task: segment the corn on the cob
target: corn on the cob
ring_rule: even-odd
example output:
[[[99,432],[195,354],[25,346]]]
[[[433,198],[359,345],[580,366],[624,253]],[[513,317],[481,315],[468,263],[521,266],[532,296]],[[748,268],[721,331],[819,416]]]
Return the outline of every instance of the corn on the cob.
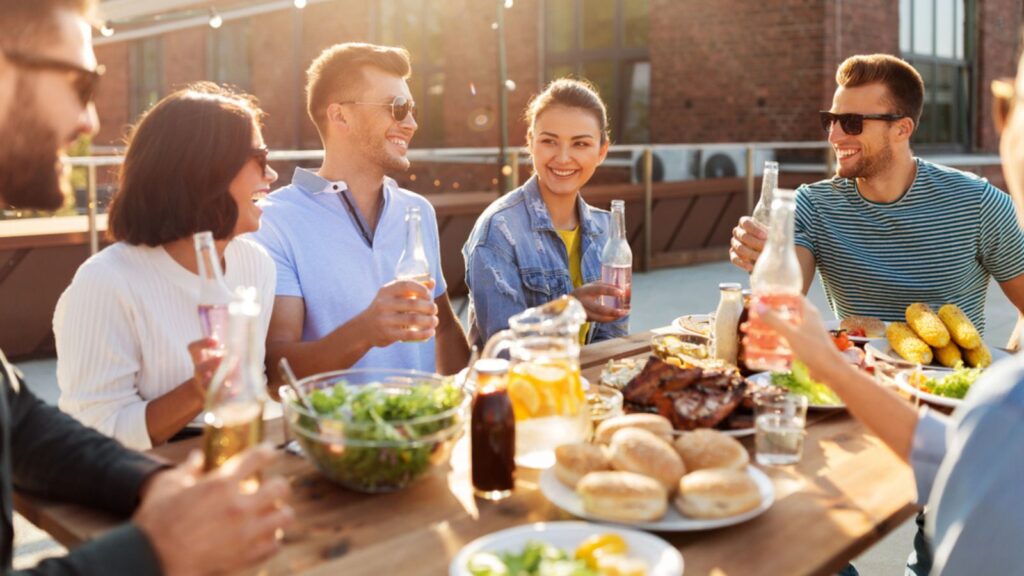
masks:
[[[923,303],[912,303],[906,310],[906,318],[909,325],[920,338],[927,344],[933,347],[939,348],[947,346],[950,341],[950,333],[942,321],[928,305]]]
[[[992,356],[986,345],[983,342],[981,345],[973,349],[964,350],[963,354],[966,362],[970,367],[983,368],[988,367],[992,362]]]
[[[951,337],[956,344],[965,349],[972,349],[976,348],[982,344],[981,336],[973,324],[966,316],[959,307],[954,304],[946,304],[939,308],[938,313],[939,317],[947,328]]]
[[[958,363],[962,362],[962,357],[960,349],[955,342],[950,342],[947,346],[934,349],[934,355],[936,360],[942,365],[948,367],[955,367]]]
[[[932,349],[923,341],[915,333],[906,323],[892,321],[886,329],[886,336],[890,345],[901,357],[910,362],[920,364],[928,364],[932,362],[933,356]]]

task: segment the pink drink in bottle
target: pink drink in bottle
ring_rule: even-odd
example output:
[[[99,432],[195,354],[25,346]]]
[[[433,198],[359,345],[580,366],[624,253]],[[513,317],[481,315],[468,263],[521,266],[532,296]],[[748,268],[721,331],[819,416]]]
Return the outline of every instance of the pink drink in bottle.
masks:
[[[232,295],[224,280],[219,255],[216,250],[212,233],[207,231],[194,234],[194,240],[200,284],[198,311],[203,337],[212,338],[218,342],[218,347],[222,349],[228,337],[229,314],[228,307],[232,299]]]
[[[632,253],[625,234],[624,200],[612,200],[611,205],[612,221],[611,234],[601,252],[601,281],[621,289],[624,293],[624,297],[601,296],[601,305],[624,310],[630,310],[631,298]]]
[[[764,250],[755,264],[751,277],[752,296],[745,350],[746,364],[749,369],[755,371],[785,371],[789,369],[793,356],[788,344],[777,332],[763,323],[756,310],[759,305],[766,306],[777,314],[793,323],[800,322],[803,283],[802,272],[796,256],[794,240],[794,225],[795,193],[790,190],[775,190],[771,213],[768,239]]]

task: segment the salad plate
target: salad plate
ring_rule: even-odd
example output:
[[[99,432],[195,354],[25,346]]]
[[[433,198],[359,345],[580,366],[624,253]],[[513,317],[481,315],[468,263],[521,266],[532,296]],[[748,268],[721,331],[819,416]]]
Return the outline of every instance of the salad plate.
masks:
[[[805,394],[799,389],[795,389],[784,386],[779,386],[788,390],[793,393],[803,395],[808,397],[808,408],[818,410],[843,410],[847,407],[840,401],[837,403],[828,403],[822,402],[814,395]],[[757,387],[767,387],[773,385],[772,372],[760,372],[747,377],[747,380]],[[815,386],[827,387],[825,385],[812,380],[810,385]]]
[[[758,516],[768,510],[774,502],[775,492],[771,479],[762,471],[752,466],[748,466],[747,471],[757,485],[761,495],[761,504],[756,508],[738,515],[715,519],[697,519],[684,516],[670,503],[667,511],[660,521],[629,523],[628,526],[650,531],[677,532],[710,530],[742,523]],[[617,525],[621,524],[592,517],[584,509],[582,500],[576,492],[558,479],[552,467],[540,473],[539,487],[543,495],[557,507],[575,516],[592,521]]]
[[[449,576],[473,576],[470,565],[476,555],[485,553],[496,554],[519,554],[528,542],[543,542],[570,554],[587,538],[595,535],[613,533],[619,535],[628,545],[627,556],[640,559],[647,564],[649,576],[682,576],[684,569],[684,559],[678,550],[657,536],[629,528],[611,527],[585,522],[570,521],[566,522],[542,522],[509,528],[478,538],[463,547],[449,565]]]
[[[955,408],[962,404],[962,399],[930,393],[916,386],[912,381],[917,373],[912,371],[905,371],[897,374],[895,380],[898,388],[915,398],[923,402],[934,405],[951,408]],[[940,380],[949,377],[956,373],[949,371],[925,370],[919,373],[925,378]]]

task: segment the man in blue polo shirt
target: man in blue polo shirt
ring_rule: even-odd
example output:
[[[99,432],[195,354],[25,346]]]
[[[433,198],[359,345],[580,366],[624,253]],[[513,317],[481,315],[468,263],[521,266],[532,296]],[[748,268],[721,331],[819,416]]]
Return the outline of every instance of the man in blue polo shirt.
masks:
[[[299,376],[345,368],[400,368],[452,374],[468,363],[468,341],[452,310],[441,269],[437,228],[433,207],[425,198],[401,188],[386,174],[408,170],[407,149],[417,127],[413,113],[414,105],[406,79],[410,73],[409,53],[402,49],[347,42],[326,49],[307,70],[307,104],[309,115],[317,127],[325,149],[324,164],[316,171],[297,168],[291,184],[272,193],[261,205],[264,211],[261,229],[253,237],[266,247],[278,266],[276,297],[267,339],[267,361],[275,377],[277,361],[285,356]],[[404,248],[406,233],[405,215],[408,207],[420,208],[425,248],[435,283],[432,292],[419,283],[395,280],[395,267]]]

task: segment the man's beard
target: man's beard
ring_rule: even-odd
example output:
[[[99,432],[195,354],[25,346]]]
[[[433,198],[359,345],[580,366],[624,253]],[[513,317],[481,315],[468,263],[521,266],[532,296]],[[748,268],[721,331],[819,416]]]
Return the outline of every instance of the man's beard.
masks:
[[[0,124],[0,133],[3,139],[0,143],[0,199],[10,207],[20,209],[56,210],[63,205],[66,191],[70,190],[70,185],[59,166],[58,152],[59,144],[56,132],[44,123],[35,101],[34,93],[23,76],[18,79],[14,100],[11,104],[8,115]]]
[[[862,156],[856,165],[845,171],[842,169],[841,164],[837,164],[836,173],[839,177],[851,179],[858,178],[869,179],[885,172],[891,164],[893,159],[893,153],[891,145],[887,138],[882,148],[870,156]]]
[[[410,162],[407,157],[393,155],[386,149],[388,141],[368,131],[362,130],[357,139],[358,144],[367,159],[374,164],[379,165],[386,175],[400,174],[409,170]]]

